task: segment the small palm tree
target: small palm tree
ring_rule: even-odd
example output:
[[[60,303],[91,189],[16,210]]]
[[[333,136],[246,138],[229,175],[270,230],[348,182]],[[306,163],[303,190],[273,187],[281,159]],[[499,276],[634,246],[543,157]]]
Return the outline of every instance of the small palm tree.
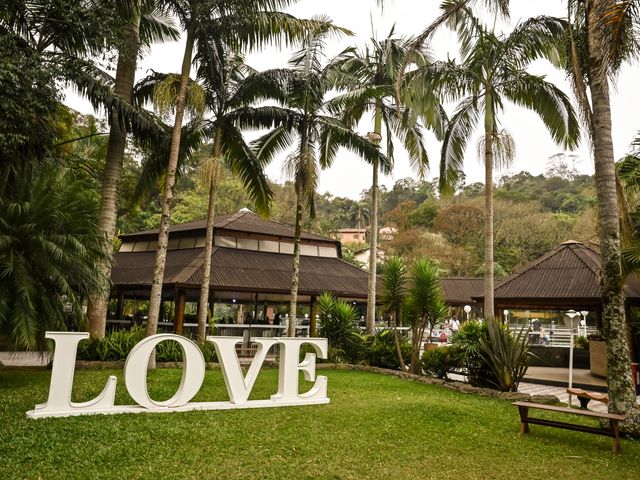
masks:
[[[420,373],[420,347],[425,331],[428,333],[427,338],[430,340],[435,326],[446,318],[448,311],[438,278],[437,268],[427,260],[419,259],[412,267],[408,281],[408,296],[405,304],[412,330],[412,349],[410,371],[415,374]]]
[[[78,181],[67,171],[42,168],[31,174],[18,176],[12,194],[0,197],[0,331],[7,333],[15,348],[30,350],[44,349],[46,345],[44,335],[47,330],[62,330],[83,325],[82,300],[91,292],[103,290],[108,283],[97,264],[107,259],[102,247],[103,238],[96,224],[97,204],[91,190],[84,184]]]
[[[385,310],[391,313],[392,317],[392,326],[395,338],[396,349],[401,368],[404,371],[406,367],[402,353],[396,327],[402,324],[401,314],[402,310],[402,306],[406,298],[407,292],[407,269],[405,263],[400,257],[392,256],[385,261],[382,266],[381,278],[382,282],[382,305]]]
[[[299,275],[301,226],[304,208],[314,215],[314,199],[320,167],[325,168],[332,164],[339,148],[350,149],[370,162],[376,161],[388,171],[389,164],[387,159],[374,144],[354,133],[352,129],[328,112],[325,97],[333,85],[330,76],[332,72],[332,65],[322,66],[324,42],[329,31],[327,19],[319,18],[318,27],[309,31],[303,43],[303,48],[294,54],[290,61],[291,69],[279,72],[282,78],[283,88],[286,93],[284,107],[273,107],[283,119],[279,127],[255,141],[254,146],[260,159],[265,162],[270,161],[279,151],[292,147],[297,137],[298,142],[295,152],[287,156],[284,169],[294,181],[296,203],[290,310],[290,320],[288,335],[294,336]]]
[[[460,101],[446,128],[441,152],[440,175],[440,190],[446,193],[452,191],[460,178],[467,143],[478,123],[483,125],[484,135],[479,146],[485,165],[485,256],[484,313],[487,318],[493,318],[494,263],[493,258],[493,178],[494,167],[509,160],[513,151],[513,142],[507,132],[499,129],[498,116],[507,100],[538,113],[555,142],[567,148],[576,147],[579,136],[578,122],[569,98],[558,88],[540,76],[530,74],[525,70],[531,62],[541,58],[548,59],[557,65],[561,65],[562,55],[558,48],[558,39],[562,34],[564,26],[560,20],[547,17],[532,18],[520,24],[505,38],[487,30],[472,16],[461,14],[454,17],[454,25],[460,34],[462,62],[450,61],[437,63],[422,70],[415,78],[411,90],[414,102],[428,101],[428,96],[419,97],[419,92],[438,91],[445,101]]]

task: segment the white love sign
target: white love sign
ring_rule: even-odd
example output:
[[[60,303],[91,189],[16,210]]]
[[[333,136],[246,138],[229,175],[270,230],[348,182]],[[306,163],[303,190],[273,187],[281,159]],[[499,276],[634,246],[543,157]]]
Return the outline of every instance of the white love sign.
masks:
[[[110,376],[102,392],[93,400],[80,403],[71,400],[78,342],[89,337],[88,332],[47,332],[45,336],[55,342],[51,379],[48,399],[46,403],[36,405],[34,409],[27,412],[29,418],[62,417],[80,415],[234,409],[326,404],[330,401],[327,395],[327,377],[315,375],[316,354],[320,358],[327,358],[328,343],[326,338],[256,338],[251,340],[259,346],[246,374],[242,370],[235,346],[243,341],[242,337],[228,337],[210,336],[205,339],[214,344],[230,400],[226,402],[189,402],[200,391],[205,375],[205,362],[202,353],[196,344],[187,338],[173,334],[158,334],[143,339],[131,350],[125,362],[124,371],[125,384],[128,392],[137,405],[115,405],[115,397],[117,377]],[[183,355],[183,368],[181,381],[177,391],[170,399],[163,401],[152,400],[147,389],[147,367],[150,356],[158,344],[167,340],[174,340],[180,345]],[[280,346],[278,391],[267,400],[248,400],[252,389],[268,352],[275,344]],[[300,370],[304,373],[305,379],[314,383],[308,392],[300,394],[298,382]],[[307,353],[303,361],[299,363],[300,347],[306,344],[311,345],[316,353]]]

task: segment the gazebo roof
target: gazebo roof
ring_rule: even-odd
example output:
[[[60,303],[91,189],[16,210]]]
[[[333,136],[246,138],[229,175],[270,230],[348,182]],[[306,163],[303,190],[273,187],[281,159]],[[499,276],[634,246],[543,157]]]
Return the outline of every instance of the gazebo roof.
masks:
[[[564,307],[568,305],[583,305],[600,306],[600,280],[601,262],[599,252],[576,241],[570,240],[565,242],[502,281],[496,286],[494,296],[496,304],[529,307]],[[626,298],[630,301],[640,300],[640,281],[633,275],[625,281],[624,291]],[[484,298],[479,296],[474,298],[480,301]]]
[[[476,303],[472,297],[480,296],[483,294],[484,278],[450,277],[442,277],[439,281],[444,294],[445,300],[447,305],[454,306],[472,305]]]
[[[264,292],[287,294],[291,291],[292,255],[217,247],[213,249],[210,286],[214,290]],[[353,298],[367,298],[368,273],[338,258],[300,256],[299,294],[304,295],[315,295],[327,291],[339,296]],[[168,251],[163,284],[182,288],[199,289],[203,278],[204,248]],[[118,253],[114,255],[114,266],[111,277],[113,283],[121,288],[142,287],[150,287],[155,263],[155,251]]]
[[[294,238],[294,229],[292,226],[274,221],[265,219],[247,209],[243,209],[236,213],[216,216],[214,226],[215,230],[224,230],[232,232],[257,233],[264,235],[286,238]],[[183,232],[187,232],[191,233],[198,232],[204,233],[208,222],[204,219],[170,226],[169,230],[170,234],[178,234]],[[155,229],[121,235],[119,237],[123,240],[146,236],[150,236],[157,237],[159,230]],[[329,242],[335,245],[337,241],[312,233],[302,232],[301,239],[324,242]]]

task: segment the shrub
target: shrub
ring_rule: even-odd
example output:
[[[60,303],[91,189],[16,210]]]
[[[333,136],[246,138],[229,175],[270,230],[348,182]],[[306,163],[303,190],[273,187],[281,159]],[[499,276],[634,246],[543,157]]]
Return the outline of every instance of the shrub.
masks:
[[[421,361],[423,370],[427,373],[441,379],[447,379],[447,373],[460,368],[461,366],[461,358],[460,353],[456,347],[450,346],[444,346],[424,351]]]
[[[78,351],[77,358],[81,360],[96,361],[114,361],[125,360],[133,347],[144,338],[145,329],[141,326],[135,326],[128,330],[115,330],[108,334],[104,339],[100,339],[81,342],[78,346]],[[162,341],[156,348],[156,360],[159,362],[182,362],[182,351],[178,343],[174,341]],[[206,362],[216,362],[215,348],[211,342],[205,342],[198,345],[202,352]]]
[[[344,362],[358,363],[363,356],[364,340],[357,325],[357,312],[353,306],[344,301],[335,299],[332,295],[325,293],[318,298],[319,325],[319,335],[328,339],[329,345],[329,359],[333,361]]]
[[[384,330],[374,335],[367,338],[366,345],[367,349],[365,360],[369,365],[383,368],[394,369],[399,369],[400,367],[393,331],[389,330]],[[411,346],[409,342],[399,337],[401,354],[405,362],[408,363],[411,357]]]

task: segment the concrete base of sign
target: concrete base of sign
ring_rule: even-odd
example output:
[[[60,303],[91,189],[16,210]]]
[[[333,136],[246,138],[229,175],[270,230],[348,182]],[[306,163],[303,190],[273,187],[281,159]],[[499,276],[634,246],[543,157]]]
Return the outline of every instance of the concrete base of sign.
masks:
[[[111,407],[112,408],[90,410],[84,409],[76,411],[53,412],[43,413],[36,410],[30,410],[26,412],[27,417],[34,419],[52,417],[56,418],[87,415],[107,415],[129,413],[163,413],[197,411],[225,410],[240,409],[267,408],[302,406],[327,404],[331,402],[328,397],[323,399],[312,399],[301,401],[279,402],[275,402],[271,400],[253,400],[240,404],[236,404],[229,402],[198,402],[188,403],[182,406],[176,407],[157,407],[150,409],[140,406],[133,405],[129,406],[124,405]]]

